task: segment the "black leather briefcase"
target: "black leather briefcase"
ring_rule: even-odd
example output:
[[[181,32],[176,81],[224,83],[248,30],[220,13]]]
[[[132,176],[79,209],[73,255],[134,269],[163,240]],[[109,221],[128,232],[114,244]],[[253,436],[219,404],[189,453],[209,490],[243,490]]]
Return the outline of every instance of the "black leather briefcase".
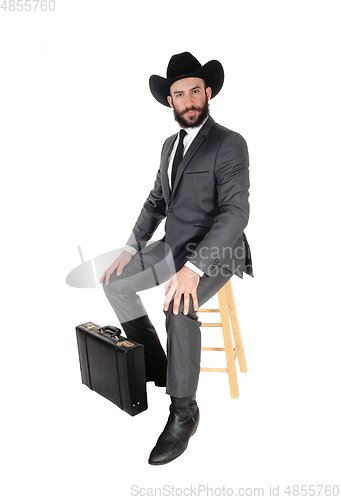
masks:
[[[132,341],[122,336],[119,328],[111,326],[100,327],[92,323],[86,323],[76,327],[76,331],[81,371],[82,383],[109,400],[132,416],[136,415],[147,409],[146,378],[145,372],[144,349],[143,345]]]

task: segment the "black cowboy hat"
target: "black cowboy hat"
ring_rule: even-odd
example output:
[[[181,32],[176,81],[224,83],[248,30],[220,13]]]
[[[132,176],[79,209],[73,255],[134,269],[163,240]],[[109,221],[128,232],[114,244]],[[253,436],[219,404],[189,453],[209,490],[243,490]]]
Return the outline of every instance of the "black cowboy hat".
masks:
[[[152,75],[149,80],[149,84],[151,92],[157,101],[166,106],[170,106],[166,97],[170,95],[170,86],[178,80],[189,77],[196,77],[201,78],[205,81],[206,85],[212,89],[212,98],[216,96],[222,88],[224,80],[224,71],[220,62],[216,60],[211,60],[202,66],[198,60],[193,55],[188,52],[184,52],[172,56],[167,67],[167,79],[156,75]]]

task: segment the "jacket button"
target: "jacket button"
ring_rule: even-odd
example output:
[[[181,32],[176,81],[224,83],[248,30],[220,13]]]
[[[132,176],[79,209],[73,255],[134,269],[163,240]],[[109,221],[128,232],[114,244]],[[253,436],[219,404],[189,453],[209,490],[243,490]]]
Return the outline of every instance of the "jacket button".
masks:
[[[168,213],[170,213],[175,209],[172,208],[168,208]]]

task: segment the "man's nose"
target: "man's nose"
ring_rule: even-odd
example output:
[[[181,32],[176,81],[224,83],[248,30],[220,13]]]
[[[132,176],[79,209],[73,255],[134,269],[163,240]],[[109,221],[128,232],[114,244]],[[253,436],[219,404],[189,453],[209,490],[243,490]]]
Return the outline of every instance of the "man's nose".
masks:
[[[185,107],[188,108],[193,107],[194,104],[193,95],[192,93],[185,95]]]

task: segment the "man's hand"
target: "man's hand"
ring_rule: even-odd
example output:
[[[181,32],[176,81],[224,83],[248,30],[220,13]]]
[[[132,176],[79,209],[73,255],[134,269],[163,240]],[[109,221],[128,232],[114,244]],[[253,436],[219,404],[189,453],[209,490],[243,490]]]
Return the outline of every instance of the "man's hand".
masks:
[[[107,286],[109,283],[110,277],[115,270],[117,269],[116,273],[118,277],[119,276],[121,275],[124,268],[130,261],[132,259],[132,255],[130,252],[124,251],[119,255],[119,256],[107,270],[105,271],[100,280],[101,284],[105,278]]]
[[[164,311],[168,311],[167,310],[175,292],[173,308],[173,313],[178,315],[178,312],[182,294],[184,295],[184,315],[187,315],[189,310],[189,295],[192,296],[193,305],[195,312],[198,308],[197,289],[200,279],[199,275],[188,267],[185,266],[172,277],[166,285],[165,290],[166,296],[164,304]]]

